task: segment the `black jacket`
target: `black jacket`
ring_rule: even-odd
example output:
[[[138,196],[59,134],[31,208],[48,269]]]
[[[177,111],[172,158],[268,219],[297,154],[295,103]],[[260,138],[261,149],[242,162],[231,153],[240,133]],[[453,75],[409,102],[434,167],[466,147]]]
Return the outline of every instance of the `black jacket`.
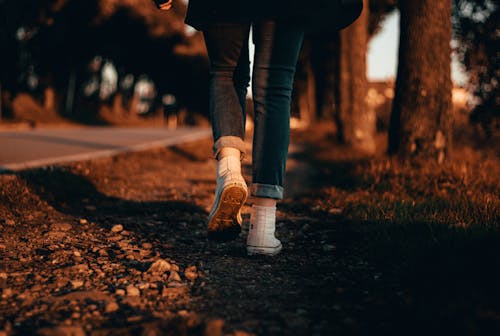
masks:
[[[216,22],[247,22],[262,19],[279,19],[290,20],[299,24],[303,24],[306,30],[318,31],[335,30],[341,29],[349,25],[360,15],[363,5],[363,0],[308,0],[307,2],[300,0],[190,0],[186,19],[186,23],[198,29],[202,29],[204,24]]]

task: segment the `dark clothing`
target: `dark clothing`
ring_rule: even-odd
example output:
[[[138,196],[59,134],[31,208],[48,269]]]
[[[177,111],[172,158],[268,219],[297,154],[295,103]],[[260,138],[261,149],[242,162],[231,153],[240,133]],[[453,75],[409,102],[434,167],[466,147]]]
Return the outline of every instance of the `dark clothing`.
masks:
[[[258,18],[259,19],[277,18],[284,15],[281,4],[284,0],[254,0],[250,1],[236,0],[190,0],[186,19],[186,23],[198,29],[202,29],[203,25],[209,23],[218,23],[222,22],[231,23],[237,23],[248,22]]]
[[[313,31],[334,31],[345,27],[354,21],[360,14],[363,4],[363,0],[309,0],[306,2],[302,0],[254,0],[250,1],[236,0],[190,0],[186,19],[186,23],[197,29],[202,30],[204,25],[210,23],[242,23],[257,20],[273,19],[286,20],[292,24],[297,25],[306,30]]]
[[[253,170],[253,177],[251,191],[253,196],[279,199],[283,198],[283,192],[285,169],[290,133],[290,106],[295,70],[304,31],[286,22],[269,20],[263,20],[252,23],[252,39],[255,45],[252,87],[254,107]],[[245,153],[243,141],[245,134],[245,116],[247,88],[250,80],[250,71],[248,41],[251,23],[229,23],[207,24],[203,31],[210,61],[210,113],[215,144],[214,149],[215,154],[223,147],[234,147]]]

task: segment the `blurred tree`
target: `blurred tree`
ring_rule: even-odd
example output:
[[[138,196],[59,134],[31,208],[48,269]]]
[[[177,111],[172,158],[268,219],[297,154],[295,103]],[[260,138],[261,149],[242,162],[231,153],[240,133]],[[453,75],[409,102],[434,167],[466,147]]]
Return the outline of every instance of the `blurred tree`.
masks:
[[[293,109],[295,114],[307,122],[324,121],[333,122],[336,126],[336,135],[340,142],[352,142],[353,129],[359,118],[350,118],[349,110],[352,104],[358,104],[362,110],[363,99],[349,95],[348,90],[355,89],[355,81],[366,82],[366,61],[362,55],[366,53],[368,40],[378,32],[385,16],[396,8],[396,0],[370,0],[365,3],[365,16],[360,18],[354,27],[348,29],[344,32],[325,34],[314,34],[306,36],[301,57],[298,65]],[[351,66],[345,62],[351,58],[346,53],[361,56],[356,59],[357,65]],[[342,100],[344,109],[344,118],[341,117]],[[347,126],[349,135],[348,139],[344,131]],[[341,48],[342,39],[344,47],[349,43],[349,48]],[[358,102],[350,103],[353,98],[358,98]],[[358,90],[366,90],[365,84]],[[343,60],[341,65],[341,54],[343,54]],[[351,70],[357,72],[351,74]],[[343,81],[341,77],[341,71],[343,75]]]
[[[382,22],[387,15],[397,8],[397,0],[369,0],[369,6],[370,12],[368,24],[368,28],[369,36],[372,37],[380,31]]]
[[[375,152],[375,142],[376,120],[375,111],[368,108],[366,101],[367,91],[366,59],[368,44],[368,32],[369,12],[368,1],[365,0],[365,8],[361,16],[356,22],[346,29],[340,32],[340,80],[339,109],[340,119],[342,123],[343,137],[343,141],[364,152],[372,154]]]
[[[16,79],[22,70],[18,66],[20,40],[15,37],[20,28],[30,32],[30,39],[23,42],[23,46],[37,65],[37,70],[41,76],[43,86],[52,90],[47,91],[46,98],[51,98],[52,102],[45,101],[45,106],[61,107],[67,105],[70,112],[70,102],[71,92],[83,83],[88,63],[96,55],[113,61],[122,74],[146,74],[155,81],[160,91],[174,93],[183,105],[202,112],[206,111],[206,89],[201,87],[206,81],[207,63],[200,53],[202,41],[196,33],[192,39],[187,33],[183,22],[186,9],[186,3],[180,0],[170,12],[159,11],[150,0],[0,0],[0,37],[2,45],[2,56],[0,80],[3,91],[8,90],[14,96],[19,91]],[[81,112],[85,114],[97,112],[96,106]],[[176,54],[178,50],[182,50],[182,54]]]
[[[426,162],[434,161],[443,162],[451,146],[451,92],[452,88],[450,67],[451,59],[451,0],[436,1],[432,0],[421,0],[419,1],[400,1],[399,5],[401,14],[399,61],[395,97],[391,119],[389,138],[389,154],[399,154],[400,158]]]
[[[464,66],[469,78],[468,84],[470,90],[477,99],[477,103],[471,115],[471,120],[480,124],[483,128],[487,138],[491,137],[494,126],[493,122],[494,118],[500,118],[500,52],[500,7],[498,3],[490,0],[454,0],[453,18],[455,37],[458,43],[456,50],[459,58]]]

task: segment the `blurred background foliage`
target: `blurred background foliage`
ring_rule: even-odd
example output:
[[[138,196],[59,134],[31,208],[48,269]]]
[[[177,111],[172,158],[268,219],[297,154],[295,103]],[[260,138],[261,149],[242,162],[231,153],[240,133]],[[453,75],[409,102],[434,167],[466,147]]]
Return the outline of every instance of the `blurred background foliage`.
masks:
[[[59,116],[80,122],[97,123],[117,123],[131,116],[154,114],[175,96],[175,107],[183,112],[183,123],[204,123],[207,119],[207,99],[208,66],[202,35],[186,26],[184,20],[187,6],[185,1],[178,1],[171,12],[158,11],[150,0],[0,0],[0,42],[2,53],[0,80],[1,118],[5,120],[50,120]],[[385,17],[399,8],[397,0],[366,0],[365,14],[354,26],[338,34],[307,36],[298,66],[292,113],[303,126],[326,120],[335,126],[338,140],[354,144],[352,127],[367,119],[376,119],[376,131],[387,132],[392,105],[394,83],[369,83],[366,78],[366,59],[355,55],[366,55],[368,41],[379,32]],[[483,138],[490,139],[498,131],[499,107],[499,5],[491,0],[454,0],[451,18],[453,25],[453,47],[467,74],[466,89],[472,98],[467,99],[465,113],[472,123],[482,126],[476,129]],[[367,96],[368,106],[362,102],[352,102],[346,92],[353,91]],[[437,52],[431,45],[418,46],[430,52]],[[352,60],[353,67],[342,65],[346,58]],[[370,133],[375,127],[364,127],[363,132]],[[363,139],[373,141],[368,133]],[[101,88],[108,82],[107,91]],[[111,79],[103,78],[106,72]]]
[[[497,2],[489,0],[455,0],[453,15],[453,21],[456,44],[456,52],[468,75],[468,88],[475,98],[473,110],[471,114],[471,121],[478,123],[482,126],[488,138],[492,136],[494,128],[498,128],[497,122],[500,115],[500,8]]]

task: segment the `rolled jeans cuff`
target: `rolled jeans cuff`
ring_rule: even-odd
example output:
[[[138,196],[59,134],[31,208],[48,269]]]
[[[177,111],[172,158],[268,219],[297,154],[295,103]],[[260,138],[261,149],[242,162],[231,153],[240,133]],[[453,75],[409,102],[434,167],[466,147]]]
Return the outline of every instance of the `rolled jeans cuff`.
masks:
[[[283,199],[284,189],[283,187],[276,185],[261,184],[257,183],[253,183],[251,186],[250,191],[252,196],[257,197],[262,197],[276,199],[280,200]]]
[[[245,155],[245,145],[243,139],[237,136],[221,136],[214,144],[213,150],[214,156],[214,158],[218,158],[217,157],[222,148],[227,147],[235,148],[238,149],[241,153],[241,158],[243,159]]]

